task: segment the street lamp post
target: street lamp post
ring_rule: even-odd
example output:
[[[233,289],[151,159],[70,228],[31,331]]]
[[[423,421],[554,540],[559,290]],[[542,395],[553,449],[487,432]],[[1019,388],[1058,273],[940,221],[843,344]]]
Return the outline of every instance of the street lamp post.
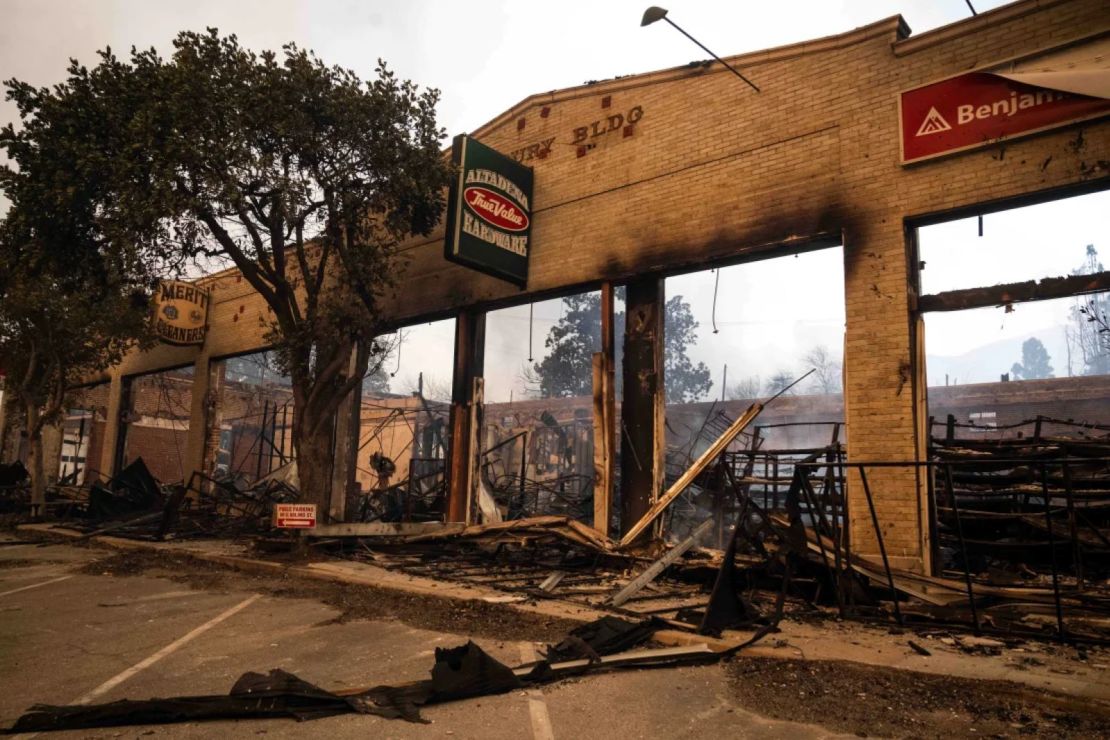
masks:
[[[661,20],[665,21],[692,41],[756,91],[760,93],[760,89],[752,82],[679,26],[667,17],[668,10],[655,6],[651,6],[643,14],[641,26],[646,26]]]

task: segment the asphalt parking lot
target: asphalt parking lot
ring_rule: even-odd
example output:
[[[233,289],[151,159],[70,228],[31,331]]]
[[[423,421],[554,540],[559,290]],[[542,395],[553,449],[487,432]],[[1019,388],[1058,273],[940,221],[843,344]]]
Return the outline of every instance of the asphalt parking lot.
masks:
[[[338,610],[319,601],[251,592],[249,580],[205,587],[175,581],[172,573],[127,575],[100,574],[93,562],[110,556],[111,552],[60,545],[46,546],[0,543],[0,725],[7,727],[33,703],[63,704],[188,695],[225,693],[243,672],[281,668],[329,690],[423,679],[432,665],[434,648],[458,645],[472,635],[430,631],[394,619],[340,620]],[[259,720],[119,728],[52,733],[53,737],[200,737],[264,735],[268,737],[407,737],[524,738],[702,737],[723,734],[750,737],[832,737],[836,734],[819,727],[763,718],[734,704],[723,667],[715,666],[628,672],[586,677],[534,690],[428,707],[422,712],[430,724],[420,725],[362,715],[349,715],[303,723],[287,720]],[[535,643],[492,639],[487,635],[473,637],[487,652],[509,665],[531,658]]]

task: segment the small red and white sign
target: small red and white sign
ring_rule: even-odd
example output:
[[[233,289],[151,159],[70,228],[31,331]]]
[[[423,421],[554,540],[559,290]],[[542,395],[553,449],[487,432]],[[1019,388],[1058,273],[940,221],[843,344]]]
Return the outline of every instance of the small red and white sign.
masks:
[[[1110,100],[1028,85],[988,72],[972,72],[902,92],[899,104],[902,163],[909,163],[989,144],[1088,119],[1110,114]]]
[[[273,523],[276,528],[295,529],[306,529],[315,528],[317,520],[317,504],[275,504],[273,515]]]

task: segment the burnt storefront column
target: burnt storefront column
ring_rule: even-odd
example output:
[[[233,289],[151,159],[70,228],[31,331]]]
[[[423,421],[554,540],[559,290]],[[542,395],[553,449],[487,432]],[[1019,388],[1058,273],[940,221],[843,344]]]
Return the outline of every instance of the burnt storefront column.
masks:
[[[456,324],[453,383],[450,416],[450,440],[446,470],[448,499],[447,503],[446,522],[467,522],[468,493],[471,489],[472,460],[478,453],[475,442],[477,437],[472,428],[472,415],[474,379],[483,375],[485,312],[463,310],[458,316]]]
[[[213,436],[218,449],[220,424],[216,406],[216,397],[212,392],[212,364],[207,353],[203,351],[195,360],[191,397],[190,418],[187,431],[185,457],[183,467],[184,479],[187,483],[195,472],[214,472],[214,464],[210,467],[206,465],[206,458]]]
[[[347,522],[349,501],[355,488],[357,458],[361,415],[361,394],[362,388],[361,383],[354,387],[348,395],[339,405],[335,413],[334,434],[334,447],[332,477],[328,514],[329,522]],[[351,352],[345,377],[340,382],[354,375],[358,362],[358,349]]]
[[[663,361],[664,331],[664,284],[662,279],[654,277],[630,282],[626,289],[626,318],[622,374],[623,382],[620,429],[621,447],[621,530],[627,531],[642,518],[662,490],[664,466],[664,384]]]
[[[594,452],[594,509],[593,526],[607,537],[610,533],[611,508],[613,499],[615,433],[616,420],[614,371],[615,363],[614,308],[614,285],[607,281],[601,288],[601,351],[594,354],[592,366]]]

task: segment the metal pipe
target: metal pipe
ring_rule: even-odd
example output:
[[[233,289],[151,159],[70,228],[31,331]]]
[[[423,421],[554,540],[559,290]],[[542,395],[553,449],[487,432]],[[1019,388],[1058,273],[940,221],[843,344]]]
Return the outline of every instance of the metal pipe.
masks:
[[[840,495],[841,505],[841,515],[845,524],[840,531],[842,545],[844,549],[846,562],[850,565],[852,561],[850,515],[848,508],[847,485],[844,456],[842,452],[838,451],[837,458],[838,475],[841,485]],[[854,604],[854,590],[849,590],[847,594],[849,605]],[[847,572],[851,574],[850,568]]]
[[[1047,470],[1047,465],[1042,463],[1041,468],[1045,518],[1048,533],[1054,597],[1059,638],[1066,641],[1066,636],[1064,624],[1059,582],[1057,561],[1053,531],[1052,527],[1050,499]]]
[[[809,481],[805,476],[801,469],[796,467],[794,475],[811,511],[817,511],[823,525],[827,527],[823,510],[816,502],[816,495]],[[844,616],[844,608],[840,586],[839,558],[837,554],[835,561],[836,568],[833,572],[833,589],[836,596],[839,616]],[[816,537],[823,563],[826,571],[830,570],[829,561],[821,534],[815,525]]]
[[[978,614],[968,561],[968,554],[962,528],[962,523],[957,503],[952,474],[951,464],[945,464],[944,469],[945,478],[951,505],[955,517],[957,533],[961,550],[961,559],[973,622],[975,635],[981,634],[981,626]]]
[[[525,506],[527,466],[528,442],[529,437],[528,430],[524,430],[522,433],[523,440],[522,441],[519,488],[519,495],[520,507]]]
[[[950,462],[937,460],[911,461],[867,461],[845,462],[844,465],[851,467],[858,467],[865,466],[869,468],[898,467],[942,467]],[[1021,459],[1005,459],[1007,464],[1015,465],[1019,464],[1032,465],[1040,465],[1044,463],[1044,459],[1019,458]],[[990,465],[998,465],[998,460],[968,460],[959,462],[961,466]],[[1083,458],[1083,463],[1099,463],[1110,464],[1110,457],[1102,457],[1098,458]],[[811,467],[820,467],[823,463],[817,462],[799,462],[796,464]]]
[[[701,43],[667,17],[662,18],[673,27],[692,41],[703,50],[710,54],[713,58],[746,83],[757,92],[760,92],[760,88],[758,87],[726,62],[715,54]]]
[[[900,626],[904,624],[898,601],[898,592],[895,587],[893,576],[876,512],[865,469],[860,466],[859,471],[863,487],[868,504],[873,525],[884,566],[887,574],[889,586],[891,591],[896,620]]]
[[[1073,487],[1069,462],[1065,460],[1063,464],[1063,474],[1065,485],[1065,497],[1068,516],[1070,535],[1073,545],[1073,556],[1076,573],[1078,590],[1083,590],[1084,582],[1082,549],[1078,534],[1078,528],[1073,499]]]
[[[262,466],[263,444],[262,443],[265,439],[265,433],[269,408],[269,400],[264,398],[264,405],[262,415],[262,419],[259,428],[259,443],[256,458],[256,467],[255,480],[262,478],[261,468]]]

